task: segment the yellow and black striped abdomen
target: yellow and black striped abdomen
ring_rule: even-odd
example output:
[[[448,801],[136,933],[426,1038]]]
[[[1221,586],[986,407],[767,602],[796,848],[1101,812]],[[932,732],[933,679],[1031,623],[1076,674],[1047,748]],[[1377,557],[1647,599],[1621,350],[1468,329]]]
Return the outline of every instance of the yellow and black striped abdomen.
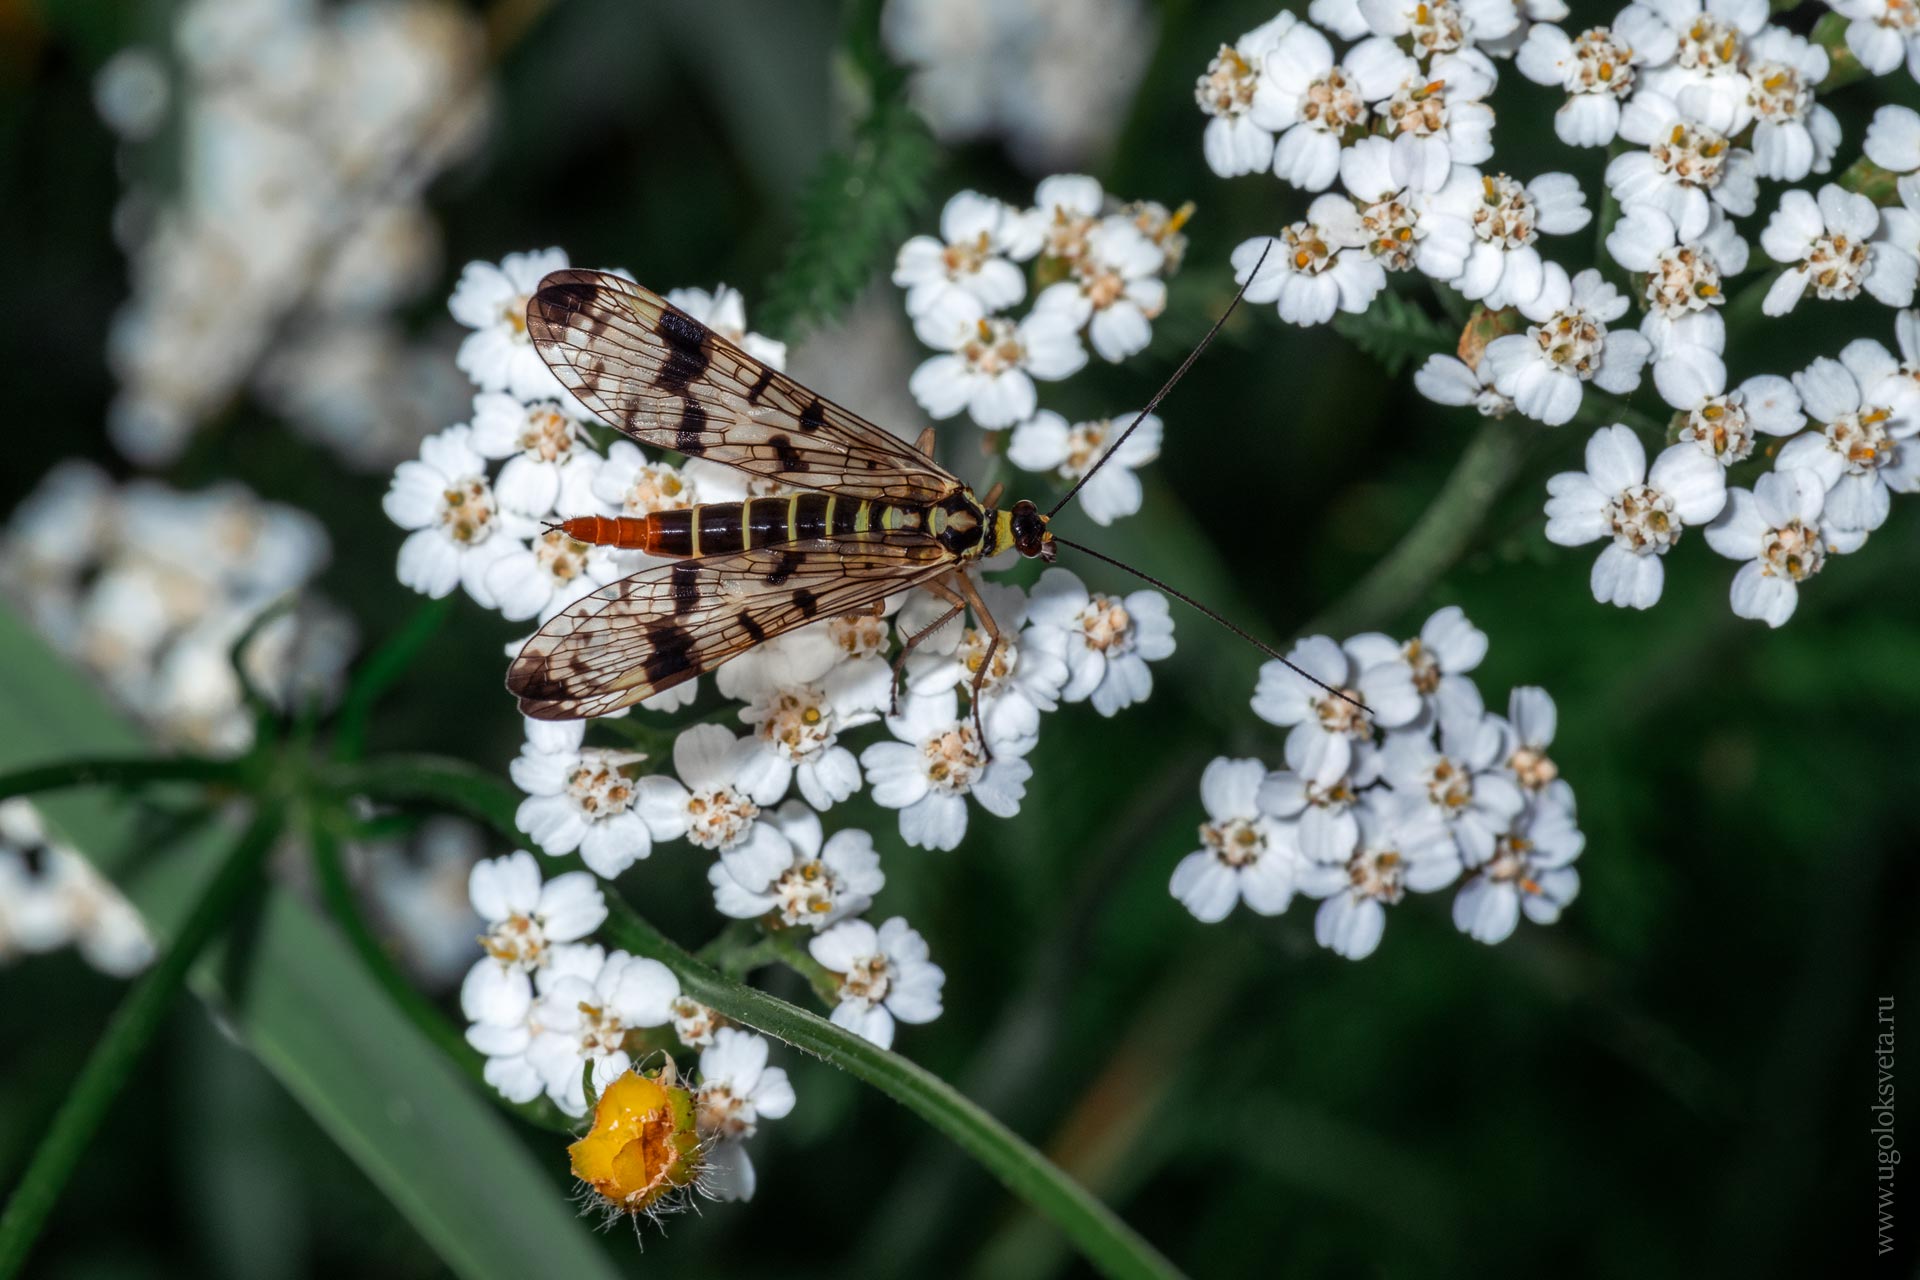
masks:
[[[562,526],[568,535],[586,543],[638,550],[657,556],[678,558],[727,554],[749,549],[898,529],[925,528],[925,511],[916,507],[891,505],[818,492],[805,492],[733,503],[703,504],[636,517],[585,517],[568,520]]]

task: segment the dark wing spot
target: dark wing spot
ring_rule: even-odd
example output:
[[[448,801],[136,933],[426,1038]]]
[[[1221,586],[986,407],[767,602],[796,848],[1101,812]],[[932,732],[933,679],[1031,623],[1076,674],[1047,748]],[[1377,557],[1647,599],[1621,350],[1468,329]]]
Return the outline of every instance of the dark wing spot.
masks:
[[[800,413],[798,421],[800,428],[804,431],[815,431],[824,426],[826,420],[822,401],[814,396]]]
[[[703,349],[709,337],[709,330],[699,322],[683,312],[669,306],[663,309],[656,326],[657,330],[668,343],[677,348],[704,355]]]
[[[702,570],[693,562],[681,562],[674,565],[671,571],[671,591],[674,613],[681,614],[692,610],[701,600],[700,579]]]
[[[819,609],[819,600],[814,592],[805,588],[801,588],[794,591],[793,602],[804,617],[811,618],[815,616]]]
[[[742,628],[755,644],[763,642],[767,636],[765,628],[758,623],[751,613],[742,612],[739,617]]]
[[[685,393],[693,381],[704,373],[709,362],[704,352],[696,350],[691,352],[676,347],[670,350],[655,379],[655,385],[664,390],[678,394]]]
[[[642,661],[642,667],[649,682],[660,687],[665,687],[693,670],[694,637],[674,623],[662,623],[653,627],[648,634],[651,648]]]
[[[779,467],[785,472],[800,473],[809,470],[807,461],[794,446],[790,437],[784,434],[778,434],[769,438],[768,445],[774,450]]]
[[[600,287],[591,281],[581,280],[562,280],[539,288],[531,301],[543,310],[561,316],[573,315],[584,311],[599,295]]]
[[[747,393],[747,400],[749,404],[757,404],[758,400],[772,381],[774,377],[774,372],[770,367],[762,366],[759,373]],[[803,416],[802,425],[807,425]]]
[[[690,455],[697,455],[703,450],[708,418],[706,411],[697,401],[687,397],[683,402],[681,417],[676,433],[675,447],[679,452]]]
[[[785,582],[795,573],[802,563],[802,557],[789,552],[781,554],[774,568],[767,573],[765,580],[768,584],[777,586]]]
[[[567,685],[553,677],[545,657],[523,656],[511,663],[506,680],[506,688],[521,700],[523,712],[536,718],[554,718],[554,711],[563,709],[551,705],[566,702],[572,695]],[[534,704],[546,704],[545,714]]]

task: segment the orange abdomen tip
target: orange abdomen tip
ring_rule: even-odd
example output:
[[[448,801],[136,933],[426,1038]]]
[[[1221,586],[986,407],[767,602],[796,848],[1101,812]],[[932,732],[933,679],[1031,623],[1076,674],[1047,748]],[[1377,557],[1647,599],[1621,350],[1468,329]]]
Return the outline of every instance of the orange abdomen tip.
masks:
[[[650,549],[651,529],[649,520],[644,517],[606,517],[596,515],[572,518],[561,522],[561,528],[567,536],[583,543],[646,551]]]

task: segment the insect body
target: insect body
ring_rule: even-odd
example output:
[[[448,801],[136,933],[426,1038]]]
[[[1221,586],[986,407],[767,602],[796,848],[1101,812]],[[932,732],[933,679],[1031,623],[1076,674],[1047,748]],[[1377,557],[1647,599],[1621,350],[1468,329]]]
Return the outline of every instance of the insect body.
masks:
[[[910,587],[926,587],[951,607],[907,647],[971,606],[991,639],[975,685],[975,702],[1000,634],[964,569],[1010,547],[1030,557],[1054,558],[1047,519],[1028,501],[1001,511],[931,459],[931,432],[911,446],[761,363],[649,291],[611,274],[567,269],[548,276],[527,304],[527,326],[536,348],[565,386],[605,420],[643,444],[724,463],[799,492],[630,517],[581,516],[560,525],[573,538],[677,559],[584,596],[545,624],[513,662],[506,682],[528,716],[558,720],[605,714],[664,691],[759,643],[816,619],[866,609]]]
[[[966,570],[1006,549],[1050,562],[1063,544],[1129,571],[1213,618],[1298,672],[1284,656],[1184,594],[1095,550],[1058,540],[1047,525],[1092,473],[1090,468],[1048,513],[1024,499],[1002,510],[997,486],[983,500],[932,459],[932,429],[911,445],[770,368],[653,293],[616,274],[564,269],[546,277],[526,305],[526,328],[538,352],[563,385],[609,424],[642,444],[723,463],[794,492],[631,517],[584,516],[564,521],[559,528],[580,541],[642,551],[674,561],[608,585],[574,602],[540,628],[511,665],[506,682],[525,715],[546,720],[605,715],[671,688],[769,639],[817,619],[879,608],[887,597],[919,586],[950,605],[943,617],[906,639],[895,668],[925,638],[970,607],[990,639],[971,688],[975,732],[980,733],[980,691],[1002,636]],[[1224,323],[1225,313],[1133,423],[1151,412]],[[1359,707],[1347,691],[1328,690]]]

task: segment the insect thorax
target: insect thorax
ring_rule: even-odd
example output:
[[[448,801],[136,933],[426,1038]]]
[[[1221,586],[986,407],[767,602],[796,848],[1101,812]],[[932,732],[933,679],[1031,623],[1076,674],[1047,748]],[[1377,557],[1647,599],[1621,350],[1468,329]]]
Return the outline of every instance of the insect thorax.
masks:
[[[996,548],[991,534],[998,528],[993,512],[985,508],[969,491],[962,489],[929,508],[927,514],[927,530],[951,553],[958,557],[972,559],[993,553]]]

